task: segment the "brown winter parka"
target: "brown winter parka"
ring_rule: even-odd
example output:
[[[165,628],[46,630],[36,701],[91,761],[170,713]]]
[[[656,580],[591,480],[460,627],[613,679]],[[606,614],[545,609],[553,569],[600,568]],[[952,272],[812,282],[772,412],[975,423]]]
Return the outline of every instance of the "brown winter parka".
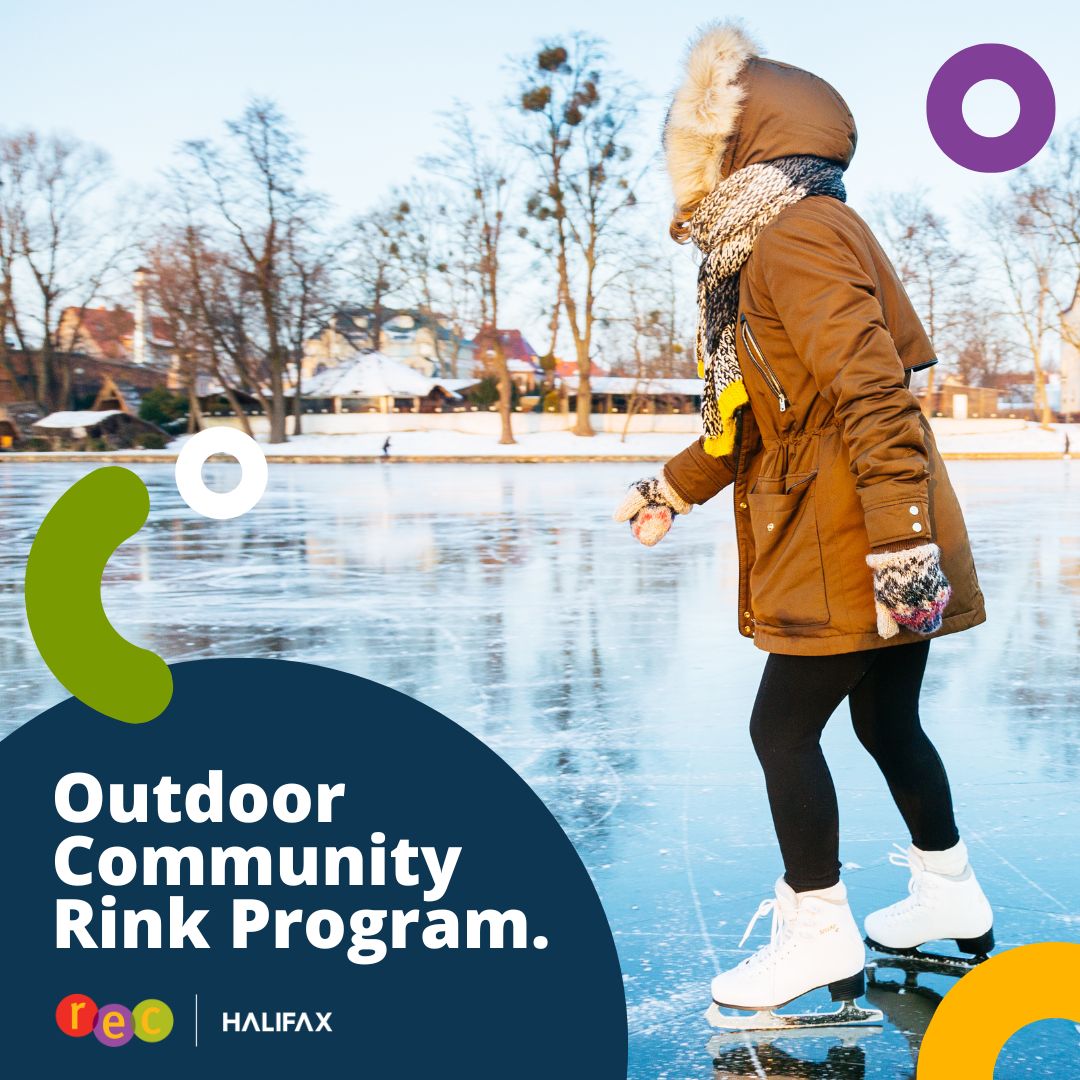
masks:
[[[664,465],[665,478],[683,499],[699,505],[732,485],[739,556],[738,630],[766,652],[825,655],[907,643],[922,637],[906,629],[886,641],[877,632],[871,572],[864,561],[870,550],[903,541],[933,541],[941,547],[943,569],[954,590],[937,637],[971,627],[985,620],[984,609],[961,510],[928,423],[909,388],[911,372],[935,362],[932,347],[892,265],[864,221],[845,203],[816,195],[784,209],[760,234],[741,274],[736,348],[750,404],[743,409],[735,452],[724,458],[709,457],[699,440]],[[847,165],[855,146],[855,125],[843,100],[827,83],[799,69],[754,57],[742,77],[746,87],[739,127],[726,152],[723,174],[757,161],[795,153],[812,153]]]

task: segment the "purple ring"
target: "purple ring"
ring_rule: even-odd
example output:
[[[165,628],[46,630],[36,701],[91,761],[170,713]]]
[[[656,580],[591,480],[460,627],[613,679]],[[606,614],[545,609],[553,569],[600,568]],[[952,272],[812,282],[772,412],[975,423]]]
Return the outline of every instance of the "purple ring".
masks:
[[[927,95],[926,114],[931,133],[939,148],[954,162],[972,171],[994,173],[1010,171],[1028,163],[1045,145],[1053,132],[1056,110],[1055,92],[1043,68],[1028,54],[1009,45],[984,43],[961,50],[948,59],[934,76]],[[1012,129],[999,136],[984,136],[970,129],[963,115],[963,99],[972,86],[984,80],[1000,80],[1012,87],[1020,102],[1020,114]]]

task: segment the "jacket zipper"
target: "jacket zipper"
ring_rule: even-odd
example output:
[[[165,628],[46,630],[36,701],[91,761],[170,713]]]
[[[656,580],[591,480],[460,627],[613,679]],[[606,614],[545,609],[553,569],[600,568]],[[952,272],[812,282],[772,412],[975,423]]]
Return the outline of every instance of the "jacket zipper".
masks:
[[[756,342],[744,313],[740,318],[740,323],[743,342],[752,361],[763,377],[778,400],[779,410],[782,414],[788,409],[789,401],[782,385]]]

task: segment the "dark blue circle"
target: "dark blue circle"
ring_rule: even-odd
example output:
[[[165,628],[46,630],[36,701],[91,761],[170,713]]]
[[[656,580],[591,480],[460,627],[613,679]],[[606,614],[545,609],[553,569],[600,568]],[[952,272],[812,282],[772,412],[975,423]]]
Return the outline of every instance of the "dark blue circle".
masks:
[[[272,660],[218,660],[175,664],[173,702],[159,718],[145,725],[117,724],[72,699],[50,709],[0,742],[0,814],[6,837],[0,911],[4,976],[0,1012],[19,1038],[8,1040],[3,1062],[9,1075],[106,1077],[343,1076],[401,1080],[440,1077],[621,1080],[626,1076],[626,1017],[621,975],[611,933],[588,872],[553,816],[520,777],[488,747],[436,711],[386,687],[330,669]],[[139,851],[142,846],[369,846],[374,831],[443,849],[456,844],[464,849],[445,898],[426,905],[414,887],[325,887],[63,886],[54,873],[54,853],[61,839],[78,833],[94,837],[95,853],[114,843]],[[547,937],[546,949],[392,951],[378,964],[361,967],[346,960],[345,947],[314,950],[299,936],[290,950],[277,950],[266,933],[244,951],[231,949],[231,900],[235,895],[262,899],[272,908],[351,911],[362,908],[521,909],[529,919],[528,940]],[[63,821],[54,809],[54,786],[67,772],[89,772],[106,783],[155,782],[166,773],[183,786],[205,780],[210,769],[222,769],[225,789],[256,782],[270,794],[281,784],[346,783],[331,824],[278,822],[205,824],[115,823],[106,813],[84,826]],[[98,906],[103,893],[115,894],[117,908],[164,908],[170,895],[211,912],[202,923],[211,950],[59,950],[54,946],[56,898],[81,897]],[[131,1007],[149,996],[167,1002],[175,1017],[173,1032],[161,1043],[132,1042],[111,1055],[90,1040],[66,1038],[53,1020],[57,1001],[75,991]],[[333,1034],[223,1034],[222,1013],[333,1010]],[[194,1046],[195,994],[199,995],[199,1047]]]

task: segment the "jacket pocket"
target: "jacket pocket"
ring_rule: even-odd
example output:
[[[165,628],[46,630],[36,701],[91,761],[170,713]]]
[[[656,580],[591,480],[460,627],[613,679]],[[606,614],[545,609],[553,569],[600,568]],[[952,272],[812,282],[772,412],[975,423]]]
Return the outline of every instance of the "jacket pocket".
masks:
[[[790,401],[784,388],[753,334],[746,316],[743,313],[740,317],[740,328],[744,346],[752,362],[777,400],[779,410],[782,414],[787,411]]]
[[[756,623],[774,627],[819,626],[829,623],[829,610],[816,513],[813,477],[811,476],[792,490],[776,494],[752,493],[747,497],[755,546],[755,556],[750,575],[751,603]]]

